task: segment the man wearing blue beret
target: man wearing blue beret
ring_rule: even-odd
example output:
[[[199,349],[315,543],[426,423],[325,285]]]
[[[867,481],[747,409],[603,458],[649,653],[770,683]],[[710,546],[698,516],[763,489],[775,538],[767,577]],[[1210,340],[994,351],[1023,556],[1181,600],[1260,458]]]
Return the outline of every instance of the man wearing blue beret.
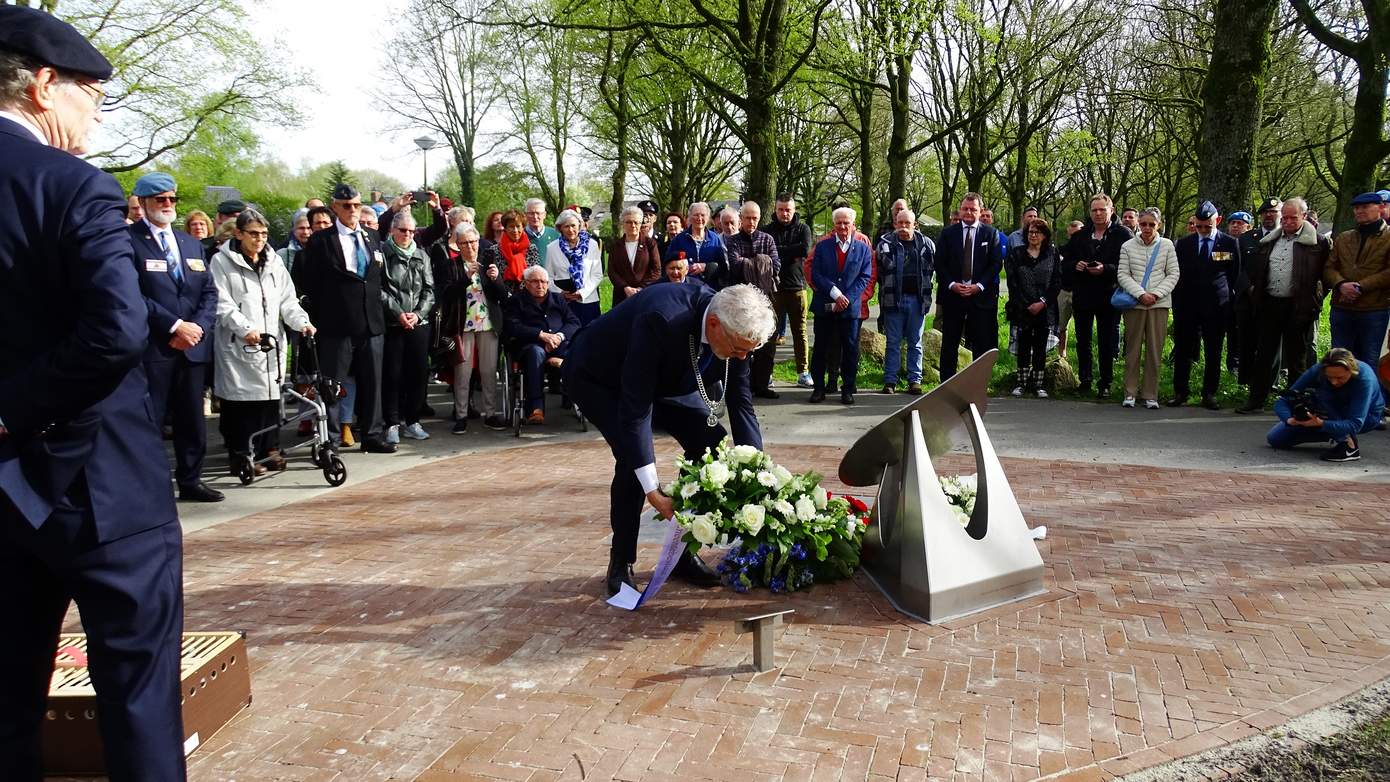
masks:
[[[1211,201],[1203,201],[1194,213],[1196,231],[1179,239],[1175,244],[1180,269],[1178,285],[1173,295],[1174,331],[1174,397],[1168,401],[1169,406],[1186,405],[1189,396],[1191,368],[1200,346],[1204,364],[1201,398],[1203,407],[1214,410],[1220,408],[1215,397],[1220,381],[1223,340],[1228,327],[1229,313],[1240,272],[1240,253],[1235,238],[1216,229],[1221,217]]]
[[[128,228],[136,256],[136,266],[149,315],[150,338],[144,360],[156,422],[161,424],[171,412],[174,433],[175,475],[180,499],[203,502],[220,502],[225,495],[202,482],[202,469],[206,448],[206,427],[202,403],[212,351],[212,341],[218,296],[213,278],[204,260],[202,248],[197,239],[172,227],[177,214],[176,183],[170,175],[156,171],[139,178],[132,192],[141,205],[144,217]]]
[[[38,781],[43,773],[40,738],[59,633],[70,601],[76,602],[84,629],[108,776],[113,780],[180,781],[185,777],[179,682],[183,614],[181,532],[142,360],[150,334],[148,305],[141,293],[132,242],[125,223],[126,199],[115,180],[79,158],[100,115],[103,82],[113,74],[111,64],[71,26],[37,9],[0,4],[0,192],[6,193],[6,208],[0,211],[0,547],[0,593],[9,597],[0,652],[0,780]]]
[[[1382,197],[1378,192],[1367,192],[1354,197],[1351,203],[1357,226],[1336,236],[1324,274],[1324,282],[1333,299],[1330,320],[1332,346],[1349,348],[1358,359],[1373,367],[1377,365],[1390,323],[1390,227],[1381,215]]]

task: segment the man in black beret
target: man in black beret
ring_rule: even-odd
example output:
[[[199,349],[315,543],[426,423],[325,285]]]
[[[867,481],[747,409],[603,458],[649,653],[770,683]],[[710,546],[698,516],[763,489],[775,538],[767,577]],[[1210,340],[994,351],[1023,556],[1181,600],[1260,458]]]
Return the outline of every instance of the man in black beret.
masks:
[[[0,654],[0,780],[39,780],[43,772],[40,736],[59,632],[70,601],[77,602],[87,643],[108,776],[117,780],[184,780],[185,774],[179,684],[183,613],[181,533],[159,430],[150,412],[148,383],[141,363],[149,336],[148,313],[125,220],[127,201],[115,179],[81,160],[104,97],[100,82],[111,77],[112,65],[73,28],[45,12],[0,4],[0,191],[8,195],[0,215],[0,423],[0,593],[11,596]]]
[[[655,239],[655,225],[659,211],[659,207],[657,203],[649,198],[636,203],[635,206],[642,211],[643,215],[639,231],[639,235],[641,239],[651,238]]]
[[[1204,364],[1201,402],[1204,407],[1214,410],[1219,408],[1216,398],[1222,367],[1222,351],[1233,295],[1240,272],[1241,257],[1236,239],[1216,229],[1222,217],[1210,201],[1203,201],[1194,214],[1196,231],[1181,238],[1175,244],[1179,265],[1179,282],[1173,294],[1174,336],[1174,397],[1168,401],[1169,407],[1187,404],[1190,393],[1190,372],[1200,346]]]

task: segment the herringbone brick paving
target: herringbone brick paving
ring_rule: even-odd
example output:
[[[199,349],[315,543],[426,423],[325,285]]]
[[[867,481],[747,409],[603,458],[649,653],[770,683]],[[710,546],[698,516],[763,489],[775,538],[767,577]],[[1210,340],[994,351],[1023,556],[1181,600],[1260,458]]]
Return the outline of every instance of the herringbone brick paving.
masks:
[[[187,628],[247,630],[256,702],[190,758],[193,780],[926,779],[961,780],[1104,779],[1248,736],[1390,675],[1389,486],[1331,486],[1272,477],[1027,460],[1004,460],[1026,516],[1051,530],[1041,544],[1049,594],[939,627],[907,621],[863,578],[786,597],[670,586],[636,614],[612,609],[601,602],[610,457],[597,443],[513,449],[437,462],[283,509],[189,534],[186,545]],[[777,607],[797,611],[777,643],[780,669],[755,675],[748,636],[735,636],[731,620]],[[837,448],[773,449],[775,459],[833,474]],[[654,562],[655,546],[642,546],[639,579]]]

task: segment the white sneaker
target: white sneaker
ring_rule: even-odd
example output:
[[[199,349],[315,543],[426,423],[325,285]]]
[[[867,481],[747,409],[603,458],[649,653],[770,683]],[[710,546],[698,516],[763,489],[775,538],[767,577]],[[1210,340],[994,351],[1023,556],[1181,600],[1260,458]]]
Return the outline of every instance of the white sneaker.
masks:
[[[1011,396],[1016,397],[1022,397],[1024,390],[1022,386],[1015,386],[1011,392]]]
[[[404,436],[417,440],[424,440],[429,439],[430,435],[423,429],[422,425],[417,422],[405,427],[403,432]]]
[[[1045,399],[1049,398],[1048,392],[1043,388],[1040,387],[1035,390],[1035,394],[1036,398],[1041,399]]]
[[[802,373],[798,376],[797,385],[804,388],[811,388],[815,386],[809,373]]]
[[[1158,410],[1160,407],[1159,402],[1155,399],[1149,399],[1145,401],[1145,405],[1146,409],[1151,410]]]
[[[385,436],[386,442],[390,444],[399,444],[400,440],[400,427],[397,425],[392,425],[387,428]]]
[[[1134,408],[1136,405],[1136,401],[1135,397],[1131,396],[1126,396],[1122,402],[1122,407],[1127,408]]]

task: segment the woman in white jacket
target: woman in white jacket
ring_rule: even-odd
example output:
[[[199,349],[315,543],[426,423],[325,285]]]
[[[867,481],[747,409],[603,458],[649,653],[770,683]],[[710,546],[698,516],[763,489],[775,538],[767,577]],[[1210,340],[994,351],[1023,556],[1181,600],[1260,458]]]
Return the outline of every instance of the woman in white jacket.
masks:
[[[281,258],[268,248],[268,223],[261,214],[249,208],[237,217],[234,236],[219,247],[210,264],[218,295],[214,350],[215,369],[214,392],[222,401],[220,431],[232,457],[233,475],[238,467],[239,457],[251,455],[248,446],[252,433],[278,423],[280,390],[276,382],[281,368],[276,366],[276,351],[260,351],[263,335],[272,336],[281,345],[279,355],[286,353],[284,324],[306,336],[316,332],[304,310],[300,307],[291,277]],[[257,465],[256,474],[263,474],[268,469],[284,469],[284,459],[278,455],[278,430],[273,430],[260,437],[255,449],[255,459],[268,459],[267,466]]]
[[[550,243],[546,249],[545,266],[551,280],[551,290],[562,293],[581,325],[586,325],[600,315],[598,288],[604,276],[599,243],[583,230],[581,216],[573,210],[564,210],[555,218],[555,227],[561,237]]]
[[[1158,209],[1150,207],[1141,211],[1138,217],[1139,234],[1121,246],[1117,277],[1119,286],[1138,300],[1138,304],[1124,313],[1125,342],[1124,407],[1134,408],[1137,392],[1141,393],[1147,409],[1158,409],[1158,382],[1172,293],[1178,283],[1179,267],[1173,242],[1159,234],[1163,220]],[[1140,366],[1141,350],[1144,354],[1142,389],[1140,382]]]

